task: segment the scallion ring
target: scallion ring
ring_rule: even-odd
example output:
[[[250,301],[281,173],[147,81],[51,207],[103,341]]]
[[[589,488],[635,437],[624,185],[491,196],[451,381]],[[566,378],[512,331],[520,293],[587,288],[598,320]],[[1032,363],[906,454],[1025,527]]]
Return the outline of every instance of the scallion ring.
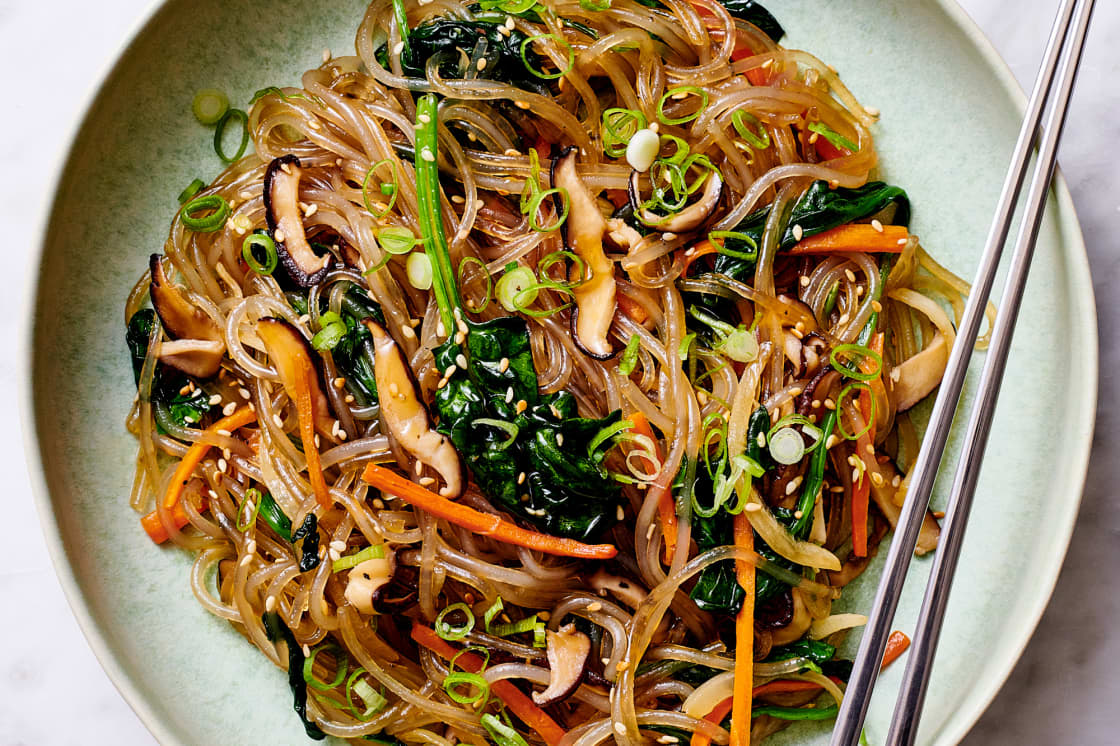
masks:
[[[737,133],[753,147],[757,149],[764,150],[770,146],[770,137],[767,128],[757,117],[742,109],[738,109],[732,114],[731,121]],[[751,129],[752,125],[757,131]]]
[[[484,623],[484,628],[487,634],[493,634],[492,629],[492,623],[495,617],[503,610],[504,604],[500,594],[491,605],[484,613],[483,619]]]
[[[620,358],[618,366],[619,372],[628,377],[634,370],[638,360],[638,353],[640,346],[640,339],[637,335],[633,335],[628,341],[626,346]]]
[[[406,254],[414,248],[418,242],[414,234],[409,228],[402,226],[388,226],[378,231],[375,236],[378,244],[382,250],[391,255],[401,255]]]
[[[232,211],[228,202],[222,197],[218,195],[207,195],[190,200],[181,208],[180,219],[184,226],[193,231],[203,233],[215,232],[224,226]],[[209,212],[205,215],[197,216],[201,212]]]
[[[604,111],[601,118],[602,122],[602,137],[604,144],[604,152],[611,157],[620,157],[625,155],[626,147],[634,133],[647,127],[648,121],[640,111],[623,108],[609,108]]]
[[[496,296],[499,303],[509,312],[517,312],[519,308],[532,305],[537,297],[537,290],[529,290],[538,284],[537,279],[531,269],[523,266],[516,266],[506,270],[496,284]]]
[[[226,113],[229,108],[229,99],[225,93],[216,89],[203,89],[196,94],[192,102],[192,111],[197,120],[204,125],[212,125],[218,123]]]
[[[349,668],[349,658],[345,651],[339,646],[333,643],[328,643],[312,649],[310,655],[305,658],[303,666],[303,677],[308,686],[321,691],[329,691],[334,689],[344,682]],[[314,662],[317,656],[324,651],[329,651],[333,653],[336,661],[336,675],[334,680],[329,683],[316,679],[313,672]]]
[[[358,668],[346,679],[345,695],[351,713],[360,721],[367,721],[384,709],[389,701],[383,695],[375,690],[369,682],[360,677],[369,673],[363,668]],[[365,711],[359,711],[353,702],[354,694],[360,699],[365,707]]]
[[[812,422],[809,418],[804,415],[794,413],[781,418],[768,432],[766,437],[768,442],[776,433],[784,429],[795,426],[801,426],[803,434],[810,437],[813,441],[812,445],[805,449],[806,454],[813,451],[819,445],[824,432]]]
[[[448,663],[448,668],[449,672],[454,672],[456,667],[458,658],[463,654],[472,653],[478,653],[484,658],[480,667],[480,672],[485,671],[489,664],[490,660],[490,652],[489,648],[479,645],[469,645],[455,653]]]
[[[833,130],[822,122],[814,122],[807,125],[807,129],[811,132],[823,137],[835,147],[846,149],[854,153],[859,151],[858,144]]]
[[[508,438],[495,446],[496,450],[500,451],[504,450],[514,443],[519,433],[519,428],[515,424],[498,419],[486,418],[478,418],[472,421],[472,424],[492,427],[502,431],[508,435]]]
[[[427,254],[413,251],[408,257],[406,264],[406,274],[411,285],[418,290],[428,290],[432,287],[434,276],[432,264]]]
[[[214,149],[219,158],[226,164],[232,164],[242,157],[249,143],[248,120],[248,114],[243,110],[232,108],[223,114],[221,118],[217,121],[214,138]],[[241,138],[237,149],[233,156],[227,156],[224,150],[223,143],[225,133],[230,121],[235,119],[239,121],[241,129]]]
[[[487,308],[493,296],[494,282],[484,262],[479,258],[475,256],[466,256],[460,262],[458,270],[457,282],[461,289],[465,285],[464,278],[464,273],[467,267],[472,264],[476,264],[480,267],[482,275],[485,279],[486,287],[483,299],[480,305],[474,305],[472,300],[467,306],[472,313],[480,313]]]
[[[472,705],[485,700],[489,697],[490,690],[489,683],[480,675],[468,672],[456,672],[448,674],[445,678],[443,685],[448,697],[460,704]],[[457,687],[464,686],[473,687],[474,691],[463,692]]]
[[[699,87],[686,85],[668,89],[659,100],[656,111],[658,119],[663,123],[669,125],[679,125],[692,121],[700,116],[707,107],[709,102],[709,95],[706,90]],[[700,97],[700,105],[695,111],[678,118],[671,118],[664,113],[664,106],[669,99],[686,98],[689,94]]]
[[[383,218],[390,212],[395,204],[399,190],[399,175],[397,162],[387,159],[382,159],[372,165],[365,175],[362,184],[362,196],[366,209],[377,218]],[[383,211],[375,210],[369,199],[368,189],[370,180],[378,168],[383,165],[389,165],[392,169],[392,182],[381,182],[380,190],[383,195],[389,196],[389,202]],[[388,186],[389,191],[385,191]]]
[[[532,302],[525,300],[531,296],[535,301],[540,290],[547,290],[572,295],[572,291],[568,288],[550,281],[536,283],[525,288],[515,295],[513,299],[515,311],[535,318],[545,318],[568,308],[573,304],[567,303],[553,308],[542,310],[531,309]]]
[[[660,135],[662,144],[667,141],[673,144],[675,149],[671,156],[664,156],[660,158],[663,162],[675,164],[683,164],[686,159],[690,154],[690,148],[687,142],[680,138],[668,133],[663,133]]]
[[[748,234],[738,231],[711,231],[708,235],[708,240],[717,247],[718,253],[746,261],[757,261],[758,249],[756,240]],[[741,242],[750,247],[750,251],[740,251],[726,247],[729,241]]]
[[[870,431],[875,419],[876,411],[875,398],[870,386],[866,383],[859,381],[848,384],[842,389],[836,401],[837,415],[836,426],[842,437],[848,440],[857,440]],[[842,411],[842,403],[846,395],[852,391],[864,391],[868,391],[871,404],[871,413],[865,425],[858,433],[850,434],[844,429],[843,417],[838,415]]]
[[[278,253],[276,245],[272,237],[265,233],[253,233],[245,237],[242,246],[242,258],[251,270],[260,275],[271,275],[278,265]],[[263,253],[264,261],[258,261],[256,252]]]
[[[350,569],[366,561],[373,559],[382,559],[386,557],[384,544],[374,544],[360,551],[350,555],[343,556],[332,562],[332,573],[335,573]]]
[[[177,198],[179,204],[181,205],[196,196],[206,185],[201,179],[196,178],[184,188]]]
[[[634,427],[633,421],[629,420],[622,420],[603,428],[592,438],[587,447],[587,452],[589,456],[593,455],[604,443],[621,433]]]
[[[537,77],[548,80],[561,78],[573,69],[575,58],[574,51],[569,43],[562,38],[550,33],[526,38],[520,45],[520,54],[523,64],[530,73]],[[566,48],[568,60],[565,68],[555,73],[545,73],[534,68],[527,58],[527,47],[535,41],[551,40],[562,48]]]
[[[254,525],[260,510],[263,499],[260,490],[254,488],[250,488],[245,491],[244,499],[238,502],[236,517],[236,529],[241,532],[246,532]],[[251,506],[247,516],[243,519],[246,505]]]
[[[769,452],[777,463],[787,465],[798,463],[803,457],[806,451],[804,440],[801,434],[791,427],[783,427],[768,437]]]
[[[830,362],[832,367],[847,377],[859,381],[869,381],[879,377],[882,370],[882,358],[878,353],[866,346],[853,344],[843,344],[835,347],[830,354]],[[875,363],[875,369],[869,373],[860,369],[859,364],[865,359],[869,359]],[[841,359],[847,357],[847,361]]]
[[[566,189],[562,188],[551,188],[538,192],[532,199],[527,212],[530,227],[535,231],[548,233],[559,229],[564,223],[568,215],[570,206],[570,198]],[[538,215],[541,203],[553,195],[559,195],[561,200],[561,209],[560,213],[553,222],[545,226],[541,226],[538,219]]]
[[[475,618],[470,608],[467,604],[459,602],[443,609],[437,616],[434,623],[434,630],[440,638],[449,641],[456,641],[462,639],[472,631],[475,625]],[[456,626],[445,620],[453,612],[461,612],[464,616],[465,620],[462,625]]]
[[[575,253],[565,250],[559,250],[550,253],[541,258],[537,265],[537,269],[542,283],[547,284],[552,284],[556,287],[570,290],[578,287],[585,283],[586,267],[585,261]],[[564,260],[570,260],[573,264],[568,276],[574,276],[581,279],[571,281],[554,280],[548,272],[555,264],[564,262]]]

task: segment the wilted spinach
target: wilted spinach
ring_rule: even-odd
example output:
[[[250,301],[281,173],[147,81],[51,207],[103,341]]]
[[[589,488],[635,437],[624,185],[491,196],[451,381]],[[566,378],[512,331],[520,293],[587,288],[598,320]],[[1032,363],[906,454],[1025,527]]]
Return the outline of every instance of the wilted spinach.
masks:
[[[404,74],[411,77],[426,78],[426,65],[433,56],[437,58],[439,76],[451,79],[462,79],[469,72],[474,78],[503,81],[523,90],[546,95],[550,92],[545,81],[533,75],[522,60],[521,47],[527,36],[515,29],[505,34],[498,29],[504,29],[501,22],[437,19],[410,30],[407,45],[400,56]],[[530,46],[525,49],[525,58],[534,69],[541,70],[545,61]],[[384,65],[388,64],[387,49],[383,46],[377,50],[377,59]],[[481,71],[470,61],[475,54],[486,62]]]
[[[347,330],[345,334],[331,350],[335,364],[345,380],[346,389],[360,406],[366,406],[377,401],[377,391],[372,362],[372,350],[366,351],[366,343],[371,341],[370,333],[360,321],[365,318],[372,318],[384,326],[385,318],[379,305],[370,299],[358,285],[351,284],[342,297],[340,313]],[[299,292],[290,292],[285,295],[289,303],[298,314],[308,314],[307,296]],[[319,312],[323,313],[328,310],[327,299],[321,296]]]
[[[168,365],[156,362],[150,397],[160,429],[166,431],[160,420],[173,423],[179,427],[198,427],[210,409],[209,397],[192,377]],[[142,309],[134,314],[127,325],[126,336],[136,384],[139,385],[141,371],[146,355],[149,336],[153,325],[159,322],[154,309]]]
[[[317,567],[320,561],[319,556],[319,549],[320,539],[317,524],[317,516],[311,512],[291,536],[291,543],[300,542],[300,553],[299,568],[301,572],[306,572]]]
[[[323,740],[327,735],[314,723],[307,718],[306,708],[307,696],[307,685],[303,675],[303,671],[305,658],[301,647],[296,641],[291,631],[276,612],[266,612],[261,619],[268,639],[275,643],[283,640],[287,649],[288,659],[288,682],[293,695],[293,707],[303,723],[307,736],[315,740]]]
[[[893,204],[896,208],[890,222],[897,225],[908,225],[910,218],[910,202],[904,189],[878,181],[854,189],[842,188],[831,189],[827,181],[820,180],[813,183],[795,203],[780,242],[780,250],[789,250],[800,240],[795,236],[794,226],[800,226],[801,238],[806,238],[851,222],[872,216]],[[761,245],[764,228],[771,209],[768,205],[746,217],[734,230],[749,237],[754,246],[742,239],[730,238],[725,243],[726,248],[741,252],[751,252]],[[754,262],[720,253],[715,260],[714,271],[740,280],[753,272]]]

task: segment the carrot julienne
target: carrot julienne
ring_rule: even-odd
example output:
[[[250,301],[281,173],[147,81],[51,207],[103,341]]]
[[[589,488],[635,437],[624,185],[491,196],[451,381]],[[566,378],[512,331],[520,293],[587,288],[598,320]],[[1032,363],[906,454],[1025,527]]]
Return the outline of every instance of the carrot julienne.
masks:
[[[905,226],[881,226],[881,231],[869,224],[848,224],[803,239],[787,251],[789,255],[855,252],[888,253],[901,253],[910,234]]]
[[[484,513],[464,505],[453,502],[402,477],[389,469],[369,463],[361,476],[369,484],[404,500],[414,506],[478,534],[491,537],[499,541],[554,555],[586,559],[603,560],[612,558],[617,555],[617,547],[609,544],[590,545],[571,539],[552,536],[525,529],[496,515]]]
[[[182,459],[176,469],[163,500],[164,511],[171,511],[173,520],[177,529],[186,525],[186,515],[179,503],[183,489],[189,481],[195,469],[213,446],[200,442],[192,445]],[[230,432],[256,421],[256,413],[247,406],[215,422],[206,432],[218,435],[221,431]],[[154,542],[161,543],[169,538],[167,529],[163,526],[157,509],[142,518],[142,525]]]
[[[881,670],[884,669],[896,660],[904,652],[909,648],[911,641],[907,635],[900,631],[896,630],[891,633],[886,644],[883,660],[881,664]]]
[[[539,734],[549,746],[556,746],[566,736],[566,731],[509,680],[500,680],[491,684],[491,691],[519,718],[528,726]],[[414,620],[410,636],[417,644],[422,645],[446,660],[454,659],[457,666],[470,673],[479,674],[484,668],[482,659],[469,652],[461,652],[438,636],[432,629]]]
[[[736,559],[736,579],[744,591],[744,600],[735,622],[736,643],[735,652],[735,673],[733,685],[733,707],[731,712],[730,741],[731,746],[750,746],[750,737],[753,690],[755,584],[755,569],[754,564]],[[734,516],[733,529],[735,546],[754,550],[754,531],[744,510]]]

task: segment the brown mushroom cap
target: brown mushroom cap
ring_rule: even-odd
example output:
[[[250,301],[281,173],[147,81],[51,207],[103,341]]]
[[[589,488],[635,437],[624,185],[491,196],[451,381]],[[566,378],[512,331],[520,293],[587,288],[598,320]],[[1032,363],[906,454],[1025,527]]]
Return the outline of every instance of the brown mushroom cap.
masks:
[[[603,250],[602,239],[607,230],[607,224],[596,203],[594,196],[581,179],[576,168],[577,148],[569,147],[553,163],[551,177],[553,187],[565,189],[569,197],[569,214],[563,228],[566,244],[585,263],[588,274],[584,282],[573,290],[575,305],[572,315],[572,331],[574,340],[581,350],[593,358],[603,360],[610,358],[615,352],[608,335],[616,309],[615,295],[616,289],[613,266]]]
[[[161,344],[160,355],[161,361],[197,378],[210,378],[218,372],[226,350],[221,330],[211,317],[190,302],[168,278],[159,254],[152,254],[149,263],[151,277],[150,294],[153,306],[164,328],[177,341]]]
[[[576,629],[574,624],[568,624],[556,631],[548,630],[546,634],[546,652],[551,674],[549,684],[545,690],[531,694],[533,701],[540,706],[546,706],[569,697],[579,685],[584,673],[591,646],[589,637]]]
[[[276,244],[279,258],[292,280],[302,287],[309,287],[318,283],[325,277],[329,268],[330,259],[329,255],[317,256],[308,243],[299,204],[299,184],[302,172],[301,163],[298,157],[290,154],[274,159],[269,165],[264,178],[263,197],[268,228]]]
[[[258,335],[264,343],[269,355],[290,398],[294,399],[298,394],[295,384],[297,368],[305,357],[307,361],[314,361],[314,355],[303,336],[285,320],[272,317],[264,317],[257,323],[256,330]],[[334,420],[331,415],[330,405],[320,386],[319,377],[316,371],[310,378],[312,397],[311,405],[316,429],[320,436],[333,442],[335,438],[332,431]]]
[[[405,450],[419,461],[439,473],[445,484],[438,492],[442,497],[455,498],[462,494],[466,483],[463,465],[459,454],[449,439],[434,429],[428,411],[419,397],[419,390],[411,369],[392,336],[371,318],[362,321],[373,337],[374,371],[379,397],[382,419],[389,431]]]

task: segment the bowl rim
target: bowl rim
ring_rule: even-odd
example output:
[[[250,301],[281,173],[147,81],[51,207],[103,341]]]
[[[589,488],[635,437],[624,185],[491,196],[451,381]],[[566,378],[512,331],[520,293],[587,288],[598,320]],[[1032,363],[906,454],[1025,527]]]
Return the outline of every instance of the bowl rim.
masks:
[[[37,214],[40,239],[32,247],[25,280],[26,296],[17,346],[22,360],[17,375],[20,420],[28,475],[41,527],[53,568],[86,642],[118,692],[159,743],[180,743],[179,738],[168,726],[111,651],[104,632],[92,616],[64,545],[47,483],[35,409],[33,374],[36,313],[40,300],[40,283],[49,225],[60,201],[59,190],[66,167],[74,156],[78,136],[85,127],[94,104],[127,53],[165,7],[176,0],[151,0],[120,38],[83,95],[79,113],[65,133],[63,148],[57,153]],[[935,743],[939,746],[958,743],[969,732],[1002,688],[1034,634],[1053,593],[1067,553],[1081,505],[1095,428],[1099,378],[1099,343],[1095,300],[1086,247],[1077,213],[1063,173],[1058,168],[1051,188],[1058,210],[1052,211],[1063,247],[1072,286],[1089,290],[1072,296],[1073,316],[1088,328],[1089,344],[1084,353],[1084,379],[1073,385],[1079,393],[1078,410],[1085,427],[1070,451],[1078,456],[1070,471],[1070,494],[1077,498],[1068,501],[1062,526],[1047,547],[1049,570],[1028,613],[1020,617],[1020,639],[1001,657],[990,662],[987,690],[967,700],[945,721]],[[1027,97],[995,46],[957,0],[935,0],[960,33],[975,47],[1021,114],[1025,112]]]

